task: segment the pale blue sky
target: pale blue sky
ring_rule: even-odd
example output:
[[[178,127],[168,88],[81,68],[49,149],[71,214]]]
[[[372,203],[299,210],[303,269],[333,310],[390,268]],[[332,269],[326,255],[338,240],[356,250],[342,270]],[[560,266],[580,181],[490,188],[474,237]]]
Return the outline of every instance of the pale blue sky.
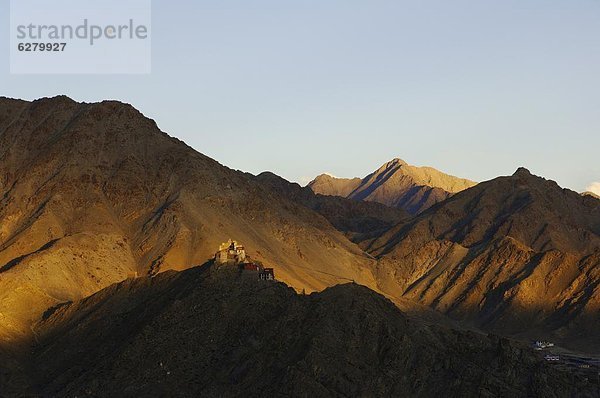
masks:
[[[5,54],[0,71],[0,95],[29,99],[64,94],[82,102],[115,99],[131,103],[158,123],[163,130],[230,167],[256,173],[267,169],[297,182],[324,172],[346,177],[363,176],[391,158],[400,157],[412,164],[426,165],[478,181],[512,173],[520,165],[578,191],[600,178],[600,0],[497,0],[493,1],[309,0],[245,0],[179,1],[153,0],[153,62],[151,75],[125,76],[9,76],[7,28],[0,30],[0,53]],[[8,27],[9,1],[0,0],[1,23]]]

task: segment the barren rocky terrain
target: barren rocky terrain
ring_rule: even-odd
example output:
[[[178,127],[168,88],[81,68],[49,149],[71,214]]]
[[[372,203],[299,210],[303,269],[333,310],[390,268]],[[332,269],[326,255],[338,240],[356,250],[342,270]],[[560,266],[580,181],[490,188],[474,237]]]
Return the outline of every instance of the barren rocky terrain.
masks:
[[[300,295],[282,283],[259,281],[251,275],[242,275],[233,267],[217,269],[206,266],[178,273],[167,272],[154,278],[144,278],[122,282],[80,302],[60,307],[50,313],[36,326],[39,342],[35,349],[31,369],[36,376],[36,392],[51,396],[95,396],[100,397],[177,396],[238,397],[279,396],[317,397],[350,396],[418,396],[593,397],[598,387],[581,376],[560,371],[547,364],[527,346],[502,338],[426,325],[407,318],[389,301],[365,287],[354,284],[341,285],[308,295]]]
[[[58,97],[29,102],[0,97],[0,396],[112,396],[167,395],[177,387],[183,396],[206,395],[379,396],[385,395],[516,396],[589,396],[594,389],[576,373],[550,368],[525,345],[495,335],[521,339],[550,339],[566,347],[586,353],[600,353],[600,200],[590,195],[581,195],[521,169],[512,175],[477,184],[395,159],[364,179],[344,180],[320,176],[306,189],[267,172],[257,176],[229,169],[171,137],[130,105],[112,101],[89,104]],[[280,283],[261,283],[233,272],[201,267],[229,237],[242,242],[251,258],[273,268]]]
[[[471,322],[478,327],[511,335],[522,335],[530,338],[545,335],[584,350],[599,350],[600,302],[600,201],[560,187],[554,182],[533,175],[522,167],[514,175],[491,180],[459,193],[407,222],[399,224],[377,239],[363,243],[364,248],[379,259],[377,279],[382,290],[402,292],[402,296],[427,305],[460,320]]]
[[[129,105],[111,101],[94,104],[76,103],[65,96],[29,102],[0,98],[0,339],[19,339],[30,334],[29,327],[48,307],[88,296],[134,273],[145,275],[171,269],[180,270],[203,263],[214,254],[221,242],[233,237],[246,245],[252,257],[276,269],[277,277],[298,289],[319,290],[342,281],[354,280],[373,286],[372,260],[319,214],[264,188],[250,175],[229,169],[160,131],[156,124]]]
[[[402,209],[412,214],[417,214],[459,192],[475,185],[475,182],[448,175],[430,167],[418,167],[410,165],[400,159],[395,159],[381,166],[381,167],[363,179],[356,178],[350,179],[339,178],[324,174],[317,177],[307,185],[317,194],[339,196],[361,201],[369,201],[381,203],[391,207]]]
[[[586,196],[590,196],[597,199],[600,199],[600,195],[598,195],[593,192],[585,191],[587,192],[583,192],[582,195]]]
[[[375,202],[353,200],[336,196],[316,194],[308,187],[302,187],[296,183],[292,183],[272,173],[266,172],[257,176],[257,180],[264,186],[291,200],[315,211],[322,215],[337,229],[343,232],[353,241],[361,241],[373,236],[377,236],[401,222],[410,218],[409,214],[401,209],[391,207]]]

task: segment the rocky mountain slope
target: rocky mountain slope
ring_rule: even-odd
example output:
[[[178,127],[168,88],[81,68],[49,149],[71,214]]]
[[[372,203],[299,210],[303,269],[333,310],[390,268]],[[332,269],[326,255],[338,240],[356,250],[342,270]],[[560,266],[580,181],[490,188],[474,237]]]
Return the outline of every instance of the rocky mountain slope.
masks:
[[[598,195],[593,192],[592,192],[587,191],[582,193],[583,196],[590,196],[597,199],[600,199],[600,195]]]
[[[390,396],[478,396],[535,397],[594,396],[598,387],[573,373],[563,372],[547,364],[529,348],[502,338],[420,324],[408,319],[390,302],[367,288],[354,284],[339,285],[319,293],[304,296],[280,283],[261,281],[251,276],[240,276],[237,270],[229,268],[214,269],[204,267],[123,282],[82,301],[61,306],[49,312],[35,328],[39,340],[29,369],[35,376],[36,393],[46,396],[136,397],[140,396],[221,397],[290,396],[297,397]]]
[[[600,336],[597,331],[600,324],[600,201],[559,187],[555,182],[531,175],[526,169],[519,169],[514,175],[491,180],[459,193],[405,223],[399,224],[377,239],[363,244],[365,248],[380,259],[378,277],[384,291],[396,291],[404,297],[428,305],[457,319],[470,322],[479,327],[507,334],[533,337],[550,333],[553,338],[584,350],[600,350]]]
[[[243,243],[251,257],[275,269],[277,279],[308,293],[351,280],[388,295],[402,311],[446,325],[446,317],[432,313],[431,307],[468,326],[523,338],[547,338],[587,352],[600,350],[600,214],[599,199],[570,192],[525,170],[465,189],[468,185],[395,160],[355,185],[333,181],[339,194],[352,188],[349,198],[319,195],[267,172],[257,176],[229,169],[160,131],[156,124],[128,105],[116,102],[85,104],[59,97],[29,102],[0,98],[0,382],[22,392],[31,370],[19,356],[36,337],[41,344],[35,373],[55,375],[38,383],[44,391],[76,392],[80,382],[95,392],[101,376],[115,360],[132,361],[146,355],[140,346],[126,355],[126,346],[87,347],[81,340],[97,331],[97,342],[104,344],[105,332],[114,339],[134,342],[145,322],[179,316],[168,311],[180,309],[178,288],[191,290],[176,274],[146,278],[170,270],[183,270],[204,262],[230,237]],[[288,372],[290,383],[313,385],[314,377],[334,396],[356,391],[354,375],[349,373],[347,382],[328,372],[318,373],[326,359],[300,363],[299,374]],[[461,350],[473,350],[463,339],[454,351],[445,349],[446,339],[430,336],[416,341],[410,350],[429,353],[427,346],[433,345],[428,368]],[[433,393],[420,382],[382,380],[369,373],[373,389],[397,388],[425,395]],[[359,351],[352,358],[358,369],[368,369],[361,356],[399,368],[394,377],[414,370],[409,363]],[[398,206],[420,213],[411,218],[405,212],[375,202],[420,181]],[[306,325],[324,304],[315,296],[289,299],[309,301],[301,316]],[[68,360],[84,354],[90,348],[99,373],[83,374],[90,364],[69,366]],[[214,332],[223,325],[210,324],[179,331],[193,340]],[[515,385],[517,396],[534,387],[495,367],[490,377],[500,374]],[[447,384],[447,371],[457,372],[456,366],[445,369],[436,381],[469,392],[473,386]],[[226,372],[213,377],[223,380],[246,370],[230,363]],[[143,277],[125,282],[83,301],[77,301],[136,274]],[[277,364],[295,363],[295,352],[285,351]],[[282,351],[291,341],[269,335]],[[494,344],[477,340],[477,350],[493,350]],[[361,323],[348,312],[340,322]],[[303,328],[294,319],[280,318],[295,328]],[[325,340],[321,331],[310,329],[305,332]],[[481,395],[501,382],[483,385]],[[372,330],[360,337],[379,340]],[[201,313],[181,311],[188,316],[209,314],[204,308]],[[363,312],[345,299],[338,303]],[[247,385],[261,384],[256,373]],[[501,356],[513,369],[516,360]],[[358,289],[349,294],[367,300]],[[479,359],[469,357],[467,363],[480,365]],[[121,335],[111,324],[125,326]],[[83,335],[73,325],[82,321]],[[397,351],[396,355],[412,355],[413,351]],[[114,380],[125,380],[126,374],[117,374]],[[441,189],[446,193],[438,197],[434,189]],[[394,338],[387,331],[382,341]],[[291,334],[283,325],[277,330]],[[70,353],[68,345],[80,348]]]
[[[408,213],[400,209],[392,208],[376,202],[357,201],[336,196],[315,194],[309,187],[302,187],[298,184],[290,182],[270,172],[265,172],[257,175],[257,180],[264,186],[284,197],[301,205],[317,212],[322,215],[337,229],[345,233],[351,240],[360,241],[372,236],[376,236],[410,217]]]
[[[362,201],[371,201],[406,210],[411,214],[418,214],[435,204],[444,200],[456,193],[476,185],[471,181],[451,176],[429,167],[418,167],[409,165],[401,159],[393,159],[363,179],[348,179],[338,178],[325,174],[319,176],[307,185],[316,193],[326,195],[335,195]]]
[[[0,98],[0,340],[17,340],[30,333],[29,327],[48,307],[88,296],[135,273],[145,275],[171,269],[179,270],[203,263],[214,254],[220,243],[231,237],[245,244],[253,258],[275,268],[277,277],[294,287],[310,291],[349,280],[375,286],[371,272],[372,260],[320,215],[265,188],[250,175],[229,169],[160,131],[156,124],[129,105],[109,101],[93,104],[77,103],[65,96],[29,102]]]

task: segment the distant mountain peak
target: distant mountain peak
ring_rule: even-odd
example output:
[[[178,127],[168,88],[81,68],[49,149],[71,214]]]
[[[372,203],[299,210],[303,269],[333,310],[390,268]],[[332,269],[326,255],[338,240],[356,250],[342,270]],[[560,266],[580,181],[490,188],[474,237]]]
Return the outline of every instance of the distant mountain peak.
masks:
[[[64,104],[76,104],[77,102],[65,95],[59,95],[57,96],[40,98],[33,101],[32,100],[32,104],[36,105],[39,104],[50,104],[54,106]]]
[[[385,164],[390,165],[407,165],[409,164],[405,161],[399,158],[395,158],[393,159],[387,163]]]
[[[357,200],[380,202],[388,206],[400,208],[414,214],[418,213],[458,192],[471,187],[477,184],[472,181],[455,177],[441,172],[431,167],[419,167],[410,165],[405,161],[399,158],[395,158],[385,163],[372,173],[362,179],[345,179],[335,178],[325,175],[320,175],[307,185],[315,192],[325,195],[341,196]]]
[[[527,168],[523,167],[519,167],[515,172],[513,175],[516,176],[533,176],[532,174]]]
[[[600,199],[600,195],[599,195],[595,193],[590,191],[585,191],[587,192],[583,192],[581,195],[585,197],[592,197],[598,199]]]
[[[600,282],[600,275],[597,271],[600,260],[600,209],[595,199],[584,197],[549,180],[533,175],[526,168],[521,168],[512,176],[498,177],[461,192],[404,223],[399,224],[369,244],[367,250],[384,264],[389,261],[389,268],[381,270],[381,275],[396,281],[404,297],[416,300],[459,319],[476,320],[484,329],[515,333],[535,327],[548,333],[556,331],[563,338],[583,338],[600,345],[596,332],[598,320],[585,317],[599,306],[600,298],[596,289]],[[572,326],[586,322],[586,326],[579,330]],[[531,324],[523,324],[523,319],[531,320]]]
[[[321,174],[317,177],[323,178],[336,179],[340,179],[340,178],[331,173],[326,172]]]

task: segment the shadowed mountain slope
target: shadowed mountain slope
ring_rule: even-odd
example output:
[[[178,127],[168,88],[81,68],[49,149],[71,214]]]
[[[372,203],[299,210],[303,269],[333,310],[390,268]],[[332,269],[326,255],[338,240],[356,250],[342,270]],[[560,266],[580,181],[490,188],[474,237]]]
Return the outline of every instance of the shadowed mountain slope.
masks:
[[[578,376],[552,368],[527,347],[501,338],[423,325],[408,319],[390,302],[367,288],[354,284],[340,285],[309,296],[298,295],[281,283],[259,281],[230,268],[213,269],[204,267],[128,281],[112,286],[85,300],[58,308],[36,326],[39,339],[31,369],[36,376],[38,392],[48,396],[150,396],[211,397],[300,396],[323,397],[361,396],[485,396],[538,397],[593,396],[597,388]]]
[[[600,322],[600,201],[559,187],[555,182],[531,175],[526,169],[519,169],[513,176],[497,178],[457,194],[405,223],[398,225],[376,240],[363,243],[369,252],[380,259],[378,277],[383,289],[430,306],[455,318],[474,322],[477,326],[510,334],[533,336],[551,332],[554,338],[585,350],[600,349],[600,339],[596,331]]]
[[[129,105],[113,101],[91,104],[75,102],[65,96],[29,102],[0,98],[0,339],[19,338],[29,333],[29,326],[45,309],[58,303],[85,297],[136,272],[142,275],[173,269],[179,270],[203,263],[214,254],[220,243],[232,238],[244,243],[253,258],[275,268],[278,278],[299,289],[310,291],[348,280],[375,286],[370,269],[373,262],[324,218],[311,210],[266,189],[250,175],[229,169],[160,131],[156,124]]]
[[[315,211],[322,215],[335,227],[353,240],[359,241],[386,231],[400,222],[409,218],[409,214],[400,209],[392,208],[376,202],[369,202],[357,201],[340,197],[316,194],[309,187],[302,187],[298,184],[290,182],[270,172],[265,172],[257,175],[257,180],[262,184],[278,194]]]
[[[318,194],[341,196],[357,200],[377,202],[392,207],[401,208],[412,214],[418,214],[435,204],[444,200],[455,193],[476,185],[471,181],[451,176],[429,167],[417,167],[409,165],[401,159],[394,159],[363,179],[341,179],[325,174],[319,176],[307,185]]]

